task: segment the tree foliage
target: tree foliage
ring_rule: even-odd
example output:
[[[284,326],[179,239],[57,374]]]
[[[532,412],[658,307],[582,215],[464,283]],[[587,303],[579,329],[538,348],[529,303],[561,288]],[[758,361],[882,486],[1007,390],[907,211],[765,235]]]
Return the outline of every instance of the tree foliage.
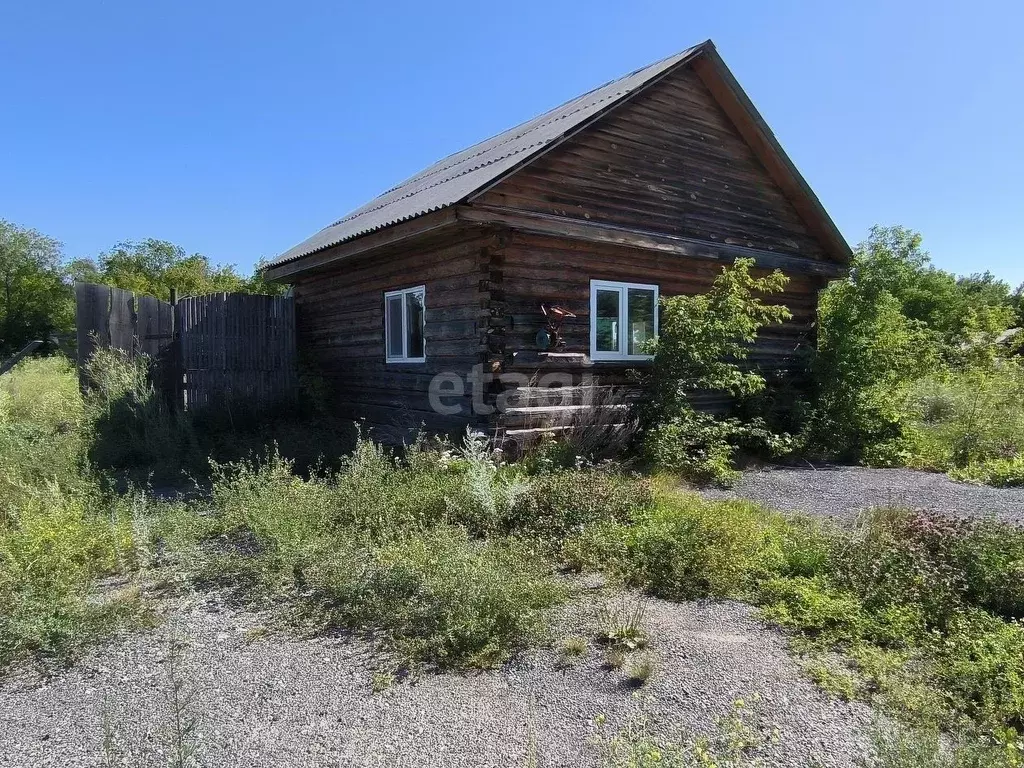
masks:
[[[989,365],[995,353],[993,340],[1014,321],[1010,287],[987,272],[960,278],[934,267],[921,245],[921,235],[903,227],[873,228],[868,239],[857,247],[848,278],[833,282],[822,295],[819,306],[819,346],[815,369],[819,388],[815,415],[810,432],[812,445],[837,458],[861,459],[875,447],[894,444],[902,434],[899,393],[902,387],[916,378],[945,366]]]
[[[73,307],[63,273],[60,243],[34,230],[24,228],[0,219],[0,357],[14,352],[33,339],[49,340],[52,335],[69,331],[73,323]]]
[[[277,294],[284,287],[265,281],[260,270],[263,265],[259,264],[251,277],[242,276],[233,265],[214,265],[207,257],[197,253],[189,255],[182,247],[163,240],[148,239],[141,241],[120,243],[97,258],[76,260],[68,266],[74,280],[103,283],[168,300],[172,288],[176,288],[179,296],[199,295],[222,292],[261,293]]]

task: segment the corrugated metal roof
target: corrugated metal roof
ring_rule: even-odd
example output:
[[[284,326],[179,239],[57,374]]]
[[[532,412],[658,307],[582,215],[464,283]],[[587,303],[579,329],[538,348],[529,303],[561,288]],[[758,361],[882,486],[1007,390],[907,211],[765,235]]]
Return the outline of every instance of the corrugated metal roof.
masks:
[[[450,156],[412,177],[282,254],[269,265],[277,266],[393,224],[461,202],[478,190],[488,185],[602,111],[702,49],[708,43],[702,43],[595,89],[531,120]]]

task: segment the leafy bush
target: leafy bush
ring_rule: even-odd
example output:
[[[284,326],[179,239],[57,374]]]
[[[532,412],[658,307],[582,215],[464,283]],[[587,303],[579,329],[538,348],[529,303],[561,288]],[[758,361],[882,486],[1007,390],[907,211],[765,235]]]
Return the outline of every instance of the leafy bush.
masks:
[[[720,391],[733,396],[752,395],[764,389],[765,380],[758,372],[742,366],[759,331],[766,325],[783,322],[792,316],[786,306],[765,304],[756,295],[780,292],[789,280],[778,270],[764,277],[752,277],[753,259],[738,259],[733,267],[723,269],[708,293],[701,295],[665,297],[661,298],[659,336],[654,345],[654,364],[645,382],[651,395],[640,408],[640,422],[644,431],[643,446],[648,459],[654,464],[679,473],[696,483],[724,482],[732,478],[732,458],[741,447],[781,448],[780,439],[770,434],[761,420],[748,422],[696,412],[688,398],[697,391]]]
[[[298,598],[299,616],[323,629],[383,630],[393,647],[407,660],[449,666],[497,664],[521,646],[534,640],[544,627],[543,610],[564,599],[564,589],[554,578],[545,560],[520,541],[498,537],[515,494],[511,489],[529,487],[505,472],[471,439],[462,449],[414,447],[403,460],[365,439],[336,473],[297,477],[290,462],[273,453],[262,461],[237,462],[214,469],[213,522],[191,524],[180,519],[156,532],[187,544],[189,531],[200,557],[191,558],[199,580],[243,588],[255,596],[282,594]],[[452,520],[472,524],[480,540]]]
[[[0,667],[29,653],[60,654],[71,650],[139,612],[138,600],[130,592],[118,598],[94,599],[89,595],[99,576],[126,571],[133,567],[136,558],[130,512],[122,504],[112,504],[96,491],[87,494],[68,492],[56,484],[25,492],[16,502],[0,506],[0,602],[5,608],[0,614]]]
[[[692,483],[702,486],[711,484],[728,485],[735,481],[740,474],[734,467],[736,455],[742,449],[763,455],[777,456],[786,452],[790,444],[787,436],[774,434],[765,425],[763,419],[757,418],[744,422],[737,418],[719,417],[706,413],[690,411],[650,427],[646,435],[646,449],[652,462],[662,469],[678,473]]]
[[[653,505],[654,498],[652,486],[649,480],[593,470],[570,470],[538,476],[531,481],[528,491],[520,494],[512,506],[505,520],[507,530],[529,532],[551,538],[561,539],[581,532],[586,526],[605,521],[625,521]]]
[[[952,472],[957,478],[1009,485],[1024,481],[1024,366],[1009,360],[990,368],[943,372],[921,378],[908,386],[903,397],[902,414],[909,454],[908,463],[914,466]]]
[[[952,709],[977,723],[986,725],[998,731],[1009,726],[1020,728],[1024,721],[1024,627],[1017,623],[1004,622],[981,611],[967,609],[950,621],[944,634],[932,637],[928,645],[932,681],[943,691]]]
[[[805,438],[806,445],[824,456],[884,466],[908,464],[944,470],[974,466],[979,479],[986,477],[985,462],[1012,459],[1020,454],[1021,384],[1008,382],[1017,366],[998,357],[1006,352],[994,342],[1013,320],[1009,286],[987,273],[959,279],[930,265],[929,255],[921,249],[921,235],[900,227],[878,228],[857,248],[849,277],[831,283],[819,303],[819,346],[815,366],[818,394]],[[1012,461],[995,469],[1011,470],[1009,481],[1015,477]]]
[[[973,524],[952,543],[952,556],[963,573],[966,601],[998,616],[1011,619],[1024,619],[1024,531],[992,520],[985,520]]]
[[[963,524],[944,516],[897,509],[877,509],[867,512],[856,535],[842,540],[837,549],[832,569],[843,586],[855,592],[868,610],[880,611],[897,606],[919,606],[930,626],[941,627],[961,606],[961,597],[965,587],[964,576],[953,556],[954,544],[964,528]]]
[[[82,472],[85,443],[82,433],[83,405],[73,367],[62,357],[25,360],[0,379],[0,499],[21,493],[24,488],[44,484],[57,478],[66,485],[78,482]]]
[[[774,577],[761,582],[756,590],[766,618],[796,630],[818,647],[843,649],[850,654],[865,681],[860,690],[874,691],[897,713],[914,721],[951,726],[963,720],[980,734],[1003,734],[1024,724],[1024,630],[1015,619],[1022,609],[1019,573],[1024,552],[1024,532],[993,522],[965,522],[907,510],[874,510],[852,535],[834,537],[831,553],[815,577]]]
[[[648,589],[652,594],[671,599],[742,596],[761,578],[774,573],[798,574],[814,568],[827,556],[827,537],[793,535],[785,519],[746,501],[709,502],[694,494],[662,492],[655,507],[634,512],[629,523],[607,520],[588,527],[563,546],[563,556],[571,566],[581,569],[604,568],[618,575],[628,583]]]
[[[131,594],[105,599],[90,594],[99,576],[131,569],[137,562],[133,530],[133,500],[112,497],[103,492],[84,462],[83,407],[74,370],[61,358],[26,360],[0,379],[0,605],[0,667],[31,653],[54,654],[66,653],[138,612],[139,603]]]
[[[978,738],[974,736],[951,741],[935,727],[921,727],[907,728],[891,723],[876,728],[872,740],[878,768],[1016,768],[1020,765],[1021,749],[1016,743],[1002,744],[991,738]]]
[[[771,567],[770,561],[782,559],[781,549],[755,506],[744,502],[706,503],[694,497],[684,497],[661,503],[654,511],[641,519],[628,535],[630,579],[643,584],[656,595],[673,599],[688,599],[698,597],[722,597],[742,593],[753,575]]]
[[[785,627],[797,629],[831,643],[849,644],[861,638],[867,622],[867,618],[857,597],[832,586],[823,578],[771,578],[760,586],[758,599],[764,607],[764,617]]]

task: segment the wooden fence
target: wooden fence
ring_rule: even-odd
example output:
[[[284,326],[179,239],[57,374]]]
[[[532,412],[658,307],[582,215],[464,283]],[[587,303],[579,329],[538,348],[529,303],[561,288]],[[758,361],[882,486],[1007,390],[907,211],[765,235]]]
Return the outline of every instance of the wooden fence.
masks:
[[[108,286],[81,282],[75,282],[77,346],[79,370],[98,346],[119,349],[134,357],[141,353],[157,359],[171,343],[173,330],[173,312],[171,304],[150,296]]]
[[[292,298],[225,293],[185,298],[173,303],[111,287],[86,283],[75,283],[79,371],[98,346],[118,349],[133,357],[143,353],[158,361],[160,373],[156,380],[175,407],[200,408],[227,399],[243,399],[252,405],[263,405],[293,397],[297,388],[294,306]]]
[[[294,392],[297,385],[294,302],[291,298],[225,293],[181,299],[175,307],[175,328],[180,335],[181,363],[184,374],[184,403],[187,408],[203,407],[226,395],[258,403],[272,402]]]

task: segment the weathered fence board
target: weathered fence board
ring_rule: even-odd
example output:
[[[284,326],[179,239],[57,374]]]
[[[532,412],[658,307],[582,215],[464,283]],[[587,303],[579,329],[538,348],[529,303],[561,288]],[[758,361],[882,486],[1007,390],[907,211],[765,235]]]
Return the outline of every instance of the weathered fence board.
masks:
[[[152,297],[102,285],[75,283],[79,370],[99,346],[119,349],[133,356],[143,353],[155,359],[165,358],[165,373],[158,382],[173,403],[191,409],[206,407],[226,399],[239,399],[258,406],[293,397],[297,387],[297,363],[293,298],[237,294],[219,294],[183,298],[174,305]]]
[[[199,408],[208,406],[223,398],[239,399],[256,404],[266,404],[291,397],[297,386],[297,371],[294,316],[294,302],[291,298],[235,294],[214,294],[205,296],[183,298],[175,307],[175,326],[180,336],[186,408]]]
[[[172,339],[173,327],[173,311],[170,304],[148,295],[139,295],[137,299],[137,331],[142,351],[152,357],[156,358]]]

